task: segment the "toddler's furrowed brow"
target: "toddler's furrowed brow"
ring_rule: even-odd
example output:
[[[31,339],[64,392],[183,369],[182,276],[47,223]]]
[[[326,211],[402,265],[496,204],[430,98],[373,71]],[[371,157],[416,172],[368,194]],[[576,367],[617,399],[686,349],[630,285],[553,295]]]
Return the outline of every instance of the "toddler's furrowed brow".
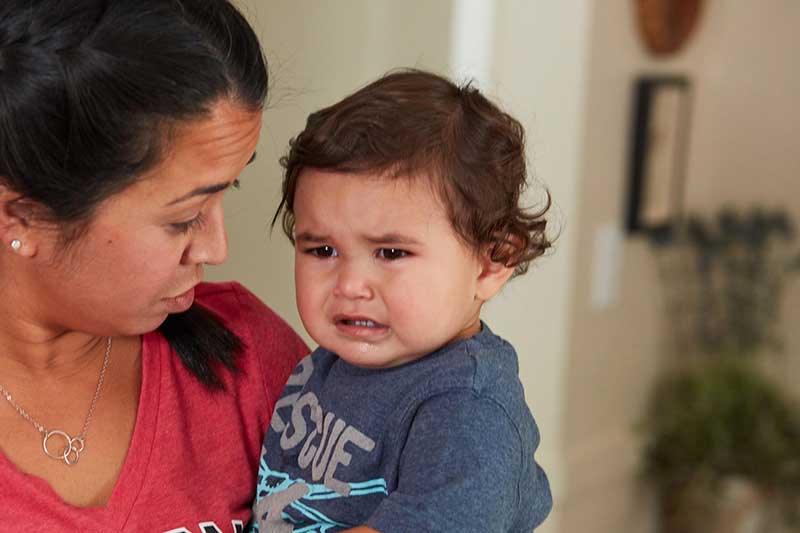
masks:
[[[310,243],[321,243],[326,242],[331,240],[328,236],[324,236],[316,235],[307,231],[305,231],[300,233],[295,236],[295,241],[299,243],[301,242]]]
[[[417,240],[409,236],[396,233],[389,233],[384,235],[372,236],[366,236],[367,241],[374,244],[393,245],[412,245],[421,244]]]

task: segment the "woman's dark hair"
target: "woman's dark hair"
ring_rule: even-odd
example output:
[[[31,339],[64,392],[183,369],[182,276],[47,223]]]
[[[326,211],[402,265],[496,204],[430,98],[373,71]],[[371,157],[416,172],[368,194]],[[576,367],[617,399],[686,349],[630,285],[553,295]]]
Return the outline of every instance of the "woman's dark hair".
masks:
[[[459,86],[436,74],[413,69],[403,69],[386,75],[333,105],[309,115],[304,131],[291,141],[288,154],[280,160],[284,168],[283,197],[273,220],[273,226],[281,214],[283,231],[292,241],[295,221],[293,208],[295,191],[303,170],[312,169],[360,174],[373,173],[392,178],[429,179],[446,209],[455,232],[472,249],[479,253],[487,249],[493,261],[515,268],[514,276],[525,273],[531,261],[550,247],[544,216],[550,205],[549,192],[545,206],[537,212],[530,212],[519,204],[527,183],[523,126],[469,84]]]
[[[167,149],[170,128],[181,121],[205,117],[214,103],[225,97],[255,111],[263,107],[267,92],[267,67],[255,33],[238,10],[226,0],[5,0],[0,3],[0,182],[40,209],[37,215],[59,225],[64,246],[77,239],[102,201],[123,190],[158,162]],[[159,328],[190,370],[207,385],[221,384],[213,368],[219,363],[233,370],[242,342],[211,313],[196,304],[185,313],[170,316]]]

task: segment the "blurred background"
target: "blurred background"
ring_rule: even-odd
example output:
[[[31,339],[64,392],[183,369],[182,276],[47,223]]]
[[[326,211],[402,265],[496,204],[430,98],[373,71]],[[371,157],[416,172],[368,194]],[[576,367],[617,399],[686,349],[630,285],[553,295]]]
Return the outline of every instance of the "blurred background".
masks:
[[[782,531],[800,492],[800,426],[796,407],[800,389],[800,284],[793,282],[797,245],[792,228],[800,215],[800,142],[794,128],[800,126],[799,2],[795,0],[495,0],[241,0],[237,1],[260,35],[271,71],[271,93],[256,161],[242,175],[242,189],[226,198],[230,259],[209,277],[242,281],[302,333],[293,295],[293,251],[279,229],[270,234],[269,225],[280,197],[281,171],[278,160],[311,111],[330,104],[395,67],[410,66],[433,70],[459,80],[470,79],[527,127],[531,205],[540,201],[544,186],[552,193],[551,227],[558,236],[554,252],[538,261],[526,276],[512,281],[485,310],[484,319],[518,349],[525,393],[543,436],[537,457],[550,476],[556,504],[541,531],[545,533],[605,533]],[[702,519],[701,525],[682,521],[686,515]]]

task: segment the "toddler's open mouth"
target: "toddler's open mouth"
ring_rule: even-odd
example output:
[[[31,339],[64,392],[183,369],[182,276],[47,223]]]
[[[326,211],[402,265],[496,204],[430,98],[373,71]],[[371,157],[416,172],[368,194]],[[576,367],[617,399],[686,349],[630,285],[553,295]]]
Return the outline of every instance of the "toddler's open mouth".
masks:
[[[382,336],[388,332],[389,328],[388,326],[367,317],[357,316],[340,316],[335,318],[335,324],[338,330],[350,336],[356,337],[365,340],[376,339]]]
[[[377,327],[382,327],[382,325],[371,320],[365,319],[343,319],[339,321],[345,324],[345,325],[361,327],[368,327],[372,328]]]

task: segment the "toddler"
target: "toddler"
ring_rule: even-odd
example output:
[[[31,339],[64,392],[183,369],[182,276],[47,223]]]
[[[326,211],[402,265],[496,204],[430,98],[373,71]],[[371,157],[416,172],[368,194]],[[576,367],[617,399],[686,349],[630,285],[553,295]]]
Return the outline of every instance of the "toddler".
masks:
[[[255,530],[285,532],[383,531],[388,532],[529,532],[546,518],[552,503],[547,476],[533,458],[540,436],[524,398],[515,350],[480,320],[481,306],[549,247],[542,211],[532,214],[519,205],[526,182],[523,127],[469,85],[459,87],[438,75],[406,69],[385,76],[330,107],[312,114],[282,161],[285,171],[282,200],[273,224],[281,217],[283,229],[294,244],[297,305],[303,324],[320,347],[299,364],[278,401],[264,443],[254,512]]]

